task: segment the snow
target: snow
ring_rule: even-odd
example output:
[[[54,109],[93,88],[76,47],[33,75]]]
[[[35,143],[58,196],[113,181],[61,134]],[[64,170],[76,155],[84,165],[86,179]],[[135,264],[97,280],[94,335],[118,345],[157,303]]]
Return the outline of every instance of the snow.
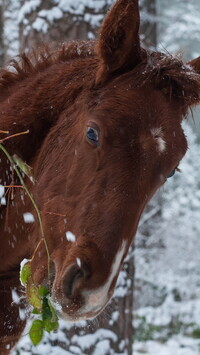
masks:
[[[96,333],[91,334],[87,334],[80,337],[81,336],[74,335],[72,338],[72,342],[78,345],[83,351],[90,348],[91,346],[96,344],[98,342],[105,339],[109,339],[113,341],[114,343],[117,339],[117,337],[115,333],[110,330],[106,329],[100,329],[95,332]]]
[[[23,20],[26,16],[27,15],[31,14],[32,12],[37,10],[37,9],[41,4],[41,0],[28,0],[30,1],[25,1],[23,5],[22,5],[20,10],[18,14],[18,23],[23,22]]]
[[[0,185],[0,198],[2,198],[4,196],[5,190],[4,186],[2,185]]]
[[[23,268],[26,263],[32,261],[30,260],[25,258],[21,261],[20,266],[20,274]],[[23,287],[24,287],[24,284],[22,282],[20,277],[20,282]]]
[[[45,20],[41,18],[37,18],[34,22],[33,21],[32,28],[38,32],[43,31],[41,32],[47,33],[49,27],[48,26],[48,25]]]
[[[20,270],[21,272],[23,268],[26,263],[30,262],[30,259],[28,259],[24,258],[21,262],[20,265]]]
[[[58,20],[62,18],[63,16],[63,12],[59,7],[55,7],[55,6],[53,7],[49,10],[43,10],[39,11],[38,16],[44,18],[46,18],[51,24],[54,20]]]
[[[33,223],[35,221],[34,217],[32,213],[27,212],[23,214],[23,218],[25,223]]]
[[[84,14],[85,10],[86,7],[92,9],[94,9],[96,13],[97,12],[101,11],[104,7],[106,5],[110,5],[114,2],[111,0],[95,0],[97,1],[91,0],[67,0],[69,1],[64,0],[60,0],[58,3],[59,8],[63,10],[65,12],[71,12],[74,14]]]
[[[159,28],[158,28],[160,47],[161,51],[166,50],[170,52],[183,52],[185,58],[194,58],[199,56],[199,51],[196,50],[199,42],[200,34],[200,19],[199,15],[200,9],[200,4],[199,0],[193,0],[186,2],[179,0],[171,1],[169,7],[169,3],[164,0],[160,0],[158,3],[158,9],[159,17],[158,22]]]
[[[200,339],[194,339],[193,331],[200,329],[200,299],[198,290],[200,282],[200,260],[199,256],[200,244],[200,230],[199,217],[200,213],[199,174],[200,159],[199,154],[199,145],[190,127],[186,125],[185,130],[189,143],[190,148],[180,165],[182,173],[178,173],[172,178],[168,180],[161,192],[163,197],[162,206],[162,215],[158,218],[159,224],[155,220],[148,220],[150,233],[144,244],[144,237],[141,233],[142,223],[139,231],[134,255],[136,267],[135,280],[135,320],[134,324],[136,331],[134,350],[137,355],[143,353],[149,355],[157,354],[162,355],[181,354],[199,355]],[[144,224],[146,219],[141,219]],[[145,337],[149,338],[144,341]]]
[[[20,5],[20,0],[12,0],[5,2],[4,23],[4,31],[3,35],[4,43],[6,50],[6,59],[7,59],[14,56],[18,54],[19,50],[19,28],[18,24],[17,17],[21,4]]]
[[[4,197],[3,196],[0,200],[0,205],[6,205],[6,198]]]
[[[13,303],[18,304],[20,304],[20,298],[18,294],[15,289],[12,289],[12,297]]]
[[[72,232],[68,231],[67,233],[66,231],[66,237],[67,241],[74,243],[76,241],[76,237]]]
[[[81,262],[80,258],[76,258],[77,264],[80,268],[81,266]]]
[[[98,27],[103,19],[104,15],[104,9],[110,7],[114,0],[65,0],[49,1],[49,9],[41,9],[42,0],[27,0],[21,7],[18,14],[18,25],[23,23],[24,27],[24,34],[26,37],[32,28],[39,32],[47,33],[50,27],[56,21],[60,20],[64,15],[69,14],[74,17],[74,20],[77,21],[77,18],[89,24],[91,27],[96,28]],[[36,13],[36,17],[33,22],[33,20],[30,15],[34,10]],[[88,38],[94,38],[94,34],[90,31],[88,33]]]
[[[173,337],[168,341],[164,344],[152,341],[148,341],[142,344],[138,343],[135,344],[133,348],[134,354],[135,355],[139,355],[143,354],[148,355],[199,355],[199,341],[197,340],[185,338],[181,336],[177,336]]]

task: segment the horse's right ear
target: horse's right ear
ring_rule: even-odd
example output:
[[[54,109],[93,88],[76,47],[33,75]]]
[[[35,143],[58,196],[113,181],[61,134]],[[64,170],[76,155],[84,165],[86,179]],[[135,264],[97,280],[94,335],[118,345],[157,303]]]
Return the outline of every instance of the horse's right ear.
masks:
[[[119,74],[132,69],[140,62],[140,52],[139,29],[140,21],[138,0],[118,0],[108,13],[104,21],[100,30],[99,37],[97,40],[96,49],[96,53],[99,58],[99,65],[96,76],[96,84],[102,84],[110,78],[113,73]]]

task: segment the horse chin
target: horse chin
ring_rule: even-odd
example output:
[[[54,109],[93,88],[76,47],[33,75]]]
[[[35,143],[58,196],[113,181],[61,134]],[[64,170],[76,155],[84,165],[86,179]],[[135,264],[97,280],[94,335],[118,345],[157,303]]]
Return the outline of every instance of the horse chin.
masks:
[[[74,323],[77,322],[87,320],[92,320],[98,316],[101,312],[100,310],[99,312],[93,313],[92,312],[88,313],[79,314],[79,312],[78,312],[75,314],[70,315],[66,313],[62,312],[63,313],[58,313],[59,318],[60,318],[66,321]]]
[[[71,301],[61,300],[57,300],[55,296],[51,297],[51,301],[59,317],[60,318],[66,321],[71,322],[76,322],[86,320],[91,320],[95,318],[102,313],[109,301],[109,299],[102,305],[96,305],[88,304],[82,301],[78,300]]]
[[[97,308],[93,311],[88,311],[88,309],[87,305],[80,308],[74,303],[71,307],[65,304],[65,305],[58,303],[55,299],[51,299],[51,301],[56,311],[59,318],[69,322],[76,322],[86,320],[91,320],[97,317],[104,309],[106,305]],[[74,308],[78,308],[75,312]]]

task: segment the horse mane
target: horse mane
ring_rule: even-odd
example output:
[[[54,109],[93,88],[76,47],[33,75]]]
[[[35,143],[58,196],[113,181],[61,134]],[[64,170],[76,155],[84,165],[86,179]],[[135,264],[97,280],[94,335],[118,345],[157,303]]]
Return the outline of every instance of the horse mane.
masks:
[[[183,110],[184,111],[188,106],[198,104],[200,99],[200,73],[196,72],[190,65],[183,63],[182,59],[178,56],[173,56],[169,54],[154,52],[143,50],[142,61],[130,72],[123,74],[125,81],[130,82],[130,78],[132,78],[132,82],[131,86],[138,87],[142,87],[149,84],[153,85],[155,89],[160,90],[170,101],[174,99]],[[121,81],[121,77],[116,77],[116,82]]]
[[[164,94],[172,99],[173,97],[180,102],[180,100],[187,106],[193,104],[198,103],[200,98],[200,74],[195,71],[190,65],[184,64],[180,57],[170,55],[156,52],[147,52],[147,56],[145,68],[143,72],[143,83],[146,83],[148,81],[152,82],[157,89],[161,90]]]
[[[94,41],[71,41],[67,43],[62,43],[56,48],[50,45],[42,45],[38,50],[32,49],[31,53],[23,53],[19,55],[16,59],[12,59],[7,65],[6,67],[0,70],[0,89],[8,89],[17,83],[22,81],[32,75],[42,72],[46,69],[53,65],[64,62],[68,62],[73,60],[90,57],[94,55]]]
[[[200,74],[195,72],[193,68],[183,62],[180,57],[176,57],[168,54],[147,51],[142,49],[142,62],[136,66],[132,72],[134,75],[134,82],[137,87],[143,86],[149,81],[159,90],[172,99],[173,97],[182,102],[184,106],[194,104],[200,100]],[[34,74],[41,73],[53,65],[69,62],[75,60],[84,59],[95,55],[95,41],[72,41],[59,44],[57,48],[51,45],[43,45],[37,50],[33,49],[30,53],[23,53],[15,59],[11,60],[6,67],[0,70],[0,89],[4,90],[1,95],[3,99],[9,94],[9,89],[16,84],[24,80]],[[123,75],[130,77],[130,71]]]

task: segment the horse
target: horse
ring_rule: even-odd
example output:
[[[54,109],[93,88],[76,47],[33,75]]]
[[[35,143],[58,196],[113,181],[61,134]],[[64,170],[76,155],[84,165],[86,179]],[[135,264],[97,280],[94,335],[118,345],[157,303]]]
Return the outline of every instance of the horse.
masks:
[[[0,265],[1,304],[0,309],[0,354],[8,354],[20,337],[27,320],[20,316],[22,304],[18,302],[13,303],[13,290],[23,296],[24,289],[19,280],[20,262],[25,258],[31,260],[31,274],[35,285],[50,285],[51,298],[59,307],[59,315],[68,321],[74,321],[94,318],[103,310],[112,297],[120,269],[137,229],[140,217],[146,205],[158,188],[164,184],[168,176],[176,170],[187,149],[187,142],[181,124],[189,109],[200,102],[200,57],[184,65],[180,58],[163,53],[145,50],[141,46],[139,36],[140,18],[138,0],[117,0],[105,18],[96,41],[77,41],[61,44],[57,48],[45,47],[23,55],[0,71],[0,141],[11,157],[16,156],[32,168],[34,180],[22,172],[24,181],[41,215],[45,238],[41,238],[41,226],[38,219],[37,211],[19,180],[5,152],[0,151],[0,184],[5,194],[1,196],[0,225],[1,236]],[[32,218],[26,219],[27,213]],[[47,243],[49,258],[46,249]]]

